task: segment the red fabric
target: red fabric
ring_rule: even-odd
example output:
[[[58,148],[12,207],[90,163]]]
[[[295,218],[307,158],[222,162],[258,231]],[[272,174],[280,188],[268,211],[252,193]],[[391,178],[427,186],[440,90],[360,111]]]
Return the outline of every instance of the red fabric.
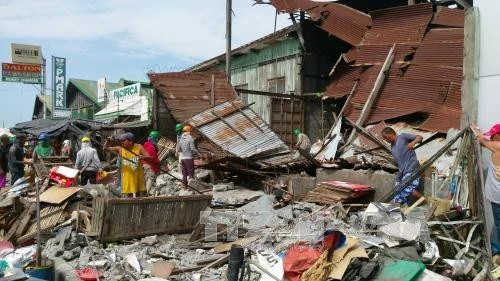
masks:
[[[149,155],[153,157],[151,160],[141,160],[142,163],[150,166],[152,170],[156,175],[160,169],[160,161],[159,161],[156,149],[153,143],[149,141],[146,141],[143,146],[148,153]]]
[[[284,275],[288,280],[293,281],[300,281],[301,274],[312,266],[320,256],[322,252],[320,250],[312,248],[302,245],[298,245],[291,248],[285,255],[283,259]]]

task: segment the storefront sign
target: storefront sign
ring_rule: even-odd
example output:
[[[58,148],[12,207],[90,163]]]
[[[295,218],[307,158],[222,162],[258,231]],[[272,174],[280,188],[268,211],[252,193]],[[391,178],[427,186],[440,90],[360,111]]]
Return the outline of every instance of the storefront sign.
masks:
[[[2,81],[5,82],[36,83],[42,84],[43,81],[41,71],[42,73],[42,65],[13,64],[9,63],[2,63]]]
[[[66,108],[65,82],[66,80],[66,58],[52,57],[53,73],[52,82],[53,80],[53,109],[62,109]]]
[[[104,102],[106,97],[106,78],[102,78],[97,81],[97,102]]]
[[[21,44],[11,43],[11,52],[12,62],[17,63],[39,64],[43,64],[43,60],[40,46],[28,45]]]
[[[54,109],[53,111],[52,118],[66,118],[64,119],[71,118],[72,113],[71,109]]]
[[[109,92],[109,100],[110,102],[117,101],[122,101],[129,98],[140,95],[140,82],[135,84],[113,90]]]

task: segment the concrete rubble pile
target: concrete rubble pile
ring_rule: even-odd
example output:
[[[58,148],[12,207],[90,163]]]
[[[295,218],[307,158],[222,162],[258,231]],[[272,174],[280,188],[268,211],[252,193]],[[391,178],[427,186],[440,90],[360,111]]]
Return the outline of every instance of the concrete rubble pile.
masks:
[[[241,258],[238,273],[244,275],[245,280],[312,280],[389,280],[391,276],[397,280],[469,280],[481,274],[485,252],[481,232],[481,223],[470,216],[467,210],[453,210],[431,217],[432,205],[413,206],[402,209],[393,205],[374,202],[369,204],[337,204],[321,205],[299,201],[273,207],[276,197],[272,195],[263,195],[254,201],[235,209],[205,209],[199,226],[191,234],[157,235],[117,242],[103,243],[88,237],[74,221],[62,223],[45,237],[43,254],[56,261],[59,274],[65,276],[66,280],[77,280],[77,271],[91,268],[106,280],[227,280],[235,261],[230,258],[233,249],[242,249],[244,254]],[[1,259],[10,258],[0,251]]]

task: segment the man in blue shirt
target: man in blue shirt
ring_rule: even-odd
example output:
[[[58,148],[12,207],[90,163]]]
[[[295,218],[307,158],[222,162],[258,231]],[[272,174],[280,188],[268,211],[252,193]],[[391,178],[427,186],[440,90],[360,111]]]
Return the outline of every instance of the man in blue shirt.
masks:
[[[391,127],[387,127],[382,130],[382,137],[391,144],[391,151],[399,170],[396,180],[395,186],[398,186],[400,182],[404,180],[420,168],[420,165],[417,159],[414,149],[415,145],[422,142],[422,136],[405,133],[397,134]],[[417,199],[423,196],[417,191],[420,179],[417,177],[416,179],[406,185],[403,190],[396,194],[395,195],[394,202],[403,204],[408,203],[410,195],[415,196]]]

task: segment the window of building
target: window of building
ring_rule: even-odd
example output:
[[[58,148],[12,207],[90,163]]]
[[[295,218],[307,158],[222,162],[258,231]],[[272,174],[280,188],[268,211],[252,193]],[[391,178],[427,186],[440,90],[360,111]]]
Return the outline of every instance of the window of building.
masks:
[[[276,78],[268,80],[268,92],[279,93],[284,93],[285,91],[285,77],[279,77],[281,78]]]

